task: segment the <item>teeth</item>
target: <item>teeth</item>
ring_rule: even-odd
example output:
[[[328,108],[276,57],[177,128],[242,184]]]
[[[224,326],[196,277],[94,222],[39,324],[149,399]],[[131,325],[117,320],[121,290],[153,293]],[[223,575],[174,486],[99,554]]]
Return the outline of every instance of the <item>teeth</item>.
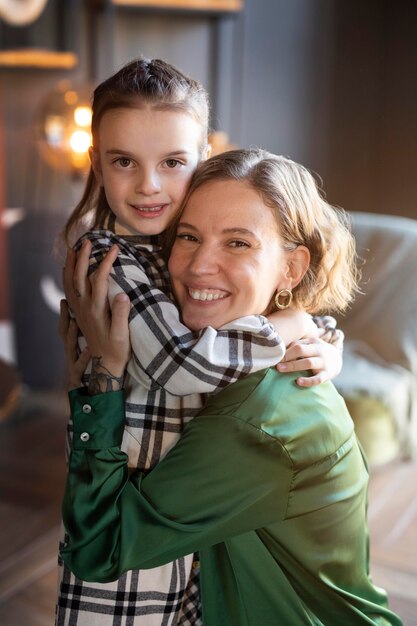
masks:
[[[160,206],[152,207],[135,207],[139,210],[143,212],[155,212],[160,211],[163,205],[158,205]]]
[[[190,296],[195,300],[204,301],[209,301],[221,299],[225,298],[227,294],[217,291],[202,290],[194,289],[189,288],[189,292]]]

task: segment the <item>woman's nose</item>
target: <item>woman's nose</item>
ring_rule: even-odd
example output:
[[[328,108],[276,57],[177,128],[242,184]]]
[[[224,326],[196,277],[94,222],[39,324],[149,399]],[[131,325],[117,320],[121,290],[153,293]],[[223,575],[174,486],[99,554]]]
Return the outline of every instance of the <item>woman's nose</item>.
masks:
[[[151,170],[147,171],[143,169],[139,174],[136,183],[136,192],[141,193],[145,195],[152,195],[161,191],[161,184],[160,179],[157,172]]]
[[[215,251],[210,245],[200,244],[190,259],[189,270],[192,274],[197,275],[209,274],[211,275],[217,273],[219,266]]]

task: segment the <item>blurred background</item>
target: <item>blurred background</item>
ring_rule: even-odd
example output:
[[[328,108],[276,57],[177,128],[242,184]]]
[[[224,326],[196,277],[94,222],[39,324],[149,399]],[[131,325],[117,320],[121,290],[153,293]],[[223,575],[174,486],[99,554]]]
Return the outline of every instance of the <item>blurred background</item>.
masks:
[[[412,486],[416,478],[417,422],[417,155],[417,4],[411,0],[107,0],[0,0],[0,506],[2,530],[0,542],[0,622],[9,625],[52,624],[59,504],[65,470],[63,453],[66,412],[64,354],[58,335],[58,308],[61,295],[62,250],[54,242],[81,194],[86,170],[86,150],[89,144],[88,100],[95,85],[136,56],[161,57],[202,82],[211,94],[212,110],[211,126],[217,148],[255,145],[298,160],[320,176],[329,202],[350,211],[364,274],[363,294],[346,317],[337,321],[346,334],[345,369],[336,384],[348,402],[372,465],[370,520],[374,542],[373,560],[377,581],[388,589],[407,626],[417,625],[417,498]]]

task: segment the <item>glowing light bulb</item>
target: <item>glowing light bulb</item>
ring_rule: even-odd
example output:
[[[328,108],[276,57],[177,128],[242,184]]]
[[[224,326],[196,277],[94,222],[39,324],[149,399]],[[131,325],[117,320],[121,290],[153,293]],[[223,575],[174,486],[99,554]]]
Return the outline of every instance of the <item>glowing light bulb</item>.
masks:
[[[91,127],[92,113],[90,107],[84,106],[80,106],[75,109],[74,114],[74,120],[77,125],[83,128]]]
[[[82,130],[78,130],[73,132],[70,138],[70,144],[71,148],[75,153],[82,154],[87,152],[91,144],[91,135],[86,131]]]
[[[74,106],[78,101],[79,97],[76,91],[72,90],[67,90],[64,95],[64,99],[67,105],[70,106]]]
[[[59,171],[68,173],[72,176],[81,177],[89,171],[90,161],[88,151],[92,142],[91,129],[92,113],[90,103],[92,85],[73,85],[68,81],[60,81],[56,86],[45,98],[39,110],[39,115],[36,129],[39,150],[43,158],[49,166]]]
[[[65,130],[65,120],[62,116],[54,115],[48,115],[45,120],[45,135],[49,145],[53,147],[59,147],[63,141]]]

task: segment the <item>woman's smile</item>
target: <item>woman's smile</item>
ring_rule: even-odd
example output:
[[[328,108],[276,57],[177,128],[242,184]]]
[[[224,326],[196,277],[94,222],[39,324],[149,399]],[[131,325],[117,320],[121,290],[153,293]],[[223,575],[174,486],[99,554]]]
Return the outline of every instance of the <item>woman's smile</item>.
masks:
[[[189,287],[188,290],[189,295],[192,300],[202,302],[211,302],[224,299],[228,297],[229,293],[221,290],[215,289],[199,288],[195,288]]]

